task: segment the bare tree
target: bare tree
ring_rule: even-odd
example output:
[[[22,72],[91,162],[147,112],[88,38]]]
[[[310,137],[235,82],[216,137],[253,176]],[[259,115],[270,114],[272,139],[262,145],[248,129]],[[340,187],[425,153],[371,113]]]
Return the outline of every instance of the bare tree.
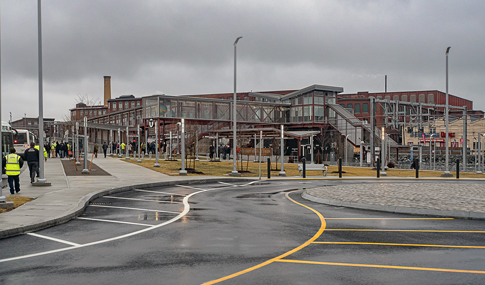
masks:
[[[88,106],[102,105],[102,104],[101,100],[89,97],[89,95],[87,94],[79,94],[79,93],[77,94],[76,103],[83,103],[87,105]]]

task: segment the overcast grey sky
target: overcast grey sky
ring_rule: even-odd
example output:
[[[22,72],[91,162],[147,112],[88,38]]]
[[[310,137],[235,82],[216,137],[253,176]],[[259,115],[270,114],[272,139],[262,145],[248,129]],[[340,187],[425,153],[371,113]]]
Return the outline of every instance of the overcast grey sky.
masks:
[[[485,89],[485,1],[447,0],[282,0],[194,0],[42,0],[44,100],[44,116],[62,121],[74,106],[79,94],[103,101],[103,75],[112,76],[112,98],[131,93],[137,97],[158,93],[174,95],[233,92],[233,42],[239,36],[243,36],[238,45],[238,92],[298,89],[314,84],[344,87],[344,93],[361,91],[384,92],[384,75],[388,74],[388,91],[436,90],[445,91],[445,50],[451,45],[449,60],[449,93],[474,101],[474,109],[485,109],[485,100],[482,94]],[[38,117],[37,0],[1,0],[2,117],[5,122],[11,112],[15,121],[25,114],[29,117]]]

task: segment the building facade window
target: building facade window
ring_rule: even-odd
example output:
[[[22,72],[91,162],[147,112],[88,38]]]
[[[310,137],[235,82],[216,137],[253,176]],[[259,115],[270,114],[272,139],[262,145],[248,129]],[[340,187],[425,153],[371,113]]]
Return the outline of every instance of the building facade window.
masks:
[[[402,95],[401,101],[407,102],[408,100],[408,96],[406,95]]]
[[[352,104],[347,104],[347,108],[350,109],[354,108],[353,107]]]
[[[140,106],[140,101],[137,101],[136,104],[138,106]]]
[[[360,113],[360,107],[361,107],[360,103],[356,103],[355,105],[354,103],[354,108],[356,109],[354,109],[356,114]]]
[[[363,103],[363,105],[362,112],[365,113],[369,113],[368,107],[368,103]]]
[[[128,109],[129,107],[129,103],[127,100],[124,105],[125,105],[124,109]]]
[[[116,102],[113,102],[112,105],[112,110],[115,111],[117,110],[117,107]]]

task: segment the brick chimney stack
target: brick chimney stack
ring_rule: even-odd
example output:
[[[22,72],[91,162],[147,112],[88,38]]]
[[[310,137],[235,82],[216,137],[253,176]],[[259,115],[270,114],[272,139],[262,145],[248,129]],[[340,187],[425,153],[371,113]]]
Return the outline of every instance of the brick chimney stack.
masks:
[[[104,106],[107,107],[108,105],[108,100],[111,99],[111,76],[104,76]]]

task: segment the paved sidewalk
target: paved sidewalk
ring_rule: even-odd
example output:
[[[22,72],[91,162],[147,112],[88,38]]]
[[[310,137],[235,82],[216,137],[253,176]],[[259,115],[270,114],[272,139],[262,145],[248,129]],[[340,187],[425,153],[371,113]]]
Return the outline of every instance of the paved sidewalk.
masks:
[[[0,238],[11,236],[48,227],[68,221],[83,212],[85,207],[93,197],[108,194],[110,189],[129,188],[134,185],[147,184],[191,180],[218,180],[222,178],[191,176],[168,176],[120,159],[112,157],[103,158],[102,155],[92,161],[112,176],[91,176],[87,174],[82,176],[66,176],[60,158],[49,158],[45,166],[45,177],[53,186],[31,186],[28,168],[20,176],[21,184],[20,193],[15,195],[31,197],[36,199],[9,212],[0,214]],[[3,195],[10,196],[8,188],[3,188]],[[81,163],[81,171],[84,165]]]
[[[485,219],[485,184],[481,183],[458,183],[450,181],[441,181],[434,183],[425,182],[419,183],[396,183],[371,183],[349,184],[342,185],[321,187],[307,190],[302,195],[303,198],[316,202],[330,205],[398,213],[466,218],[481,219]]]

